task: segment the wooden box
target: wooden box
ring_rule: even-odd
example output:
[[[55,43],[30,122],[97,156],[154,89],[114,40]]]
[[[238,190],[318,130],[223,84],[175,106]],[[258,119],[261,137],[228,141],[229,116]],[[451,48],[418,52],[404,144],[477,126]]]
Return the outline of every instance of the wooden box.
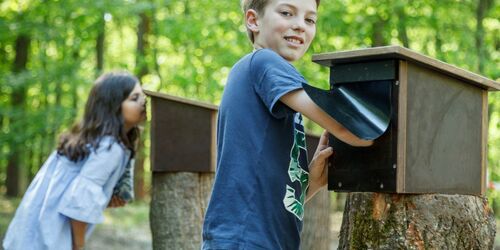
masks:
[[[152,102],[151,133],[151,158],[152,170],[155,172],[215,172],[216,164],[216,126],[218,107],[214,105],[173,96],[157,92],[145,90],[144,92],[151,98]],[[311,161],[319,141],[319,136],[314,134],[306,133],[306,142],[308,153],[308,160]]]
[[[152,108],[151,127],[151,157],[152,170],[156,172],[214,172],[216,164],[216,134],[217,106],[150,91],[145,91],[146,94],[151,97]]]
[[[331,136],[330,143],[334,149],[334,155],[329,161],[328,190],[355,192],[361,191],[399,193],[439,193],[484,195],[486,186],[487,135],[488,131],[488,91],[500,89],[499,83],[399,46],[389,46],[349,51],[313,55],[313,61],[322,65],[330,67],[330,84],[361,84],[367,81],[392,81],[390,92],[391,106],[389,127],[375,142],[373,146],[365,148],[352,147]]]

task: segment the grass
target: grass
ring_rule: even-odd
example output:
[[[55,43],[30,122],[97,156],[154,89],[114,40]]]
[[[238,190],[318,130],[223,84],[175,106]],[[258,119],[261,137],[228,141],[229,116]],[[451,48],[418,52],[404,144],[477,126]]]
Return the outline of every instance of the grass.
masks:
[[[18,205],[20,201],[20,199],[18,198],[14,198],[8,199],[3,196],[0,196],[0,235],[2,240],[3,240],[3,236],[5,233]]]

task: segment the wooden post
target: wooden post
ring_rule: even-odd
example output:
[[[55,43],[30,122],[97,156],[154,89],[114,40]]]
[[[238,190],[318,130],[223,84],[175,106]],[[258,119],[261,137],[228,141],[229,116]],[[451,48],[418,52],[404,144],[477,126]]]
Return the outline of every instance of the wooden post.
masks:
[[[325,189],[318,192],[311,200],[306,203],[303,227],[301,235],[301,242],[300,249],[307,250],[328,250],[329,248],[332,237],[330,234],[330,193]]]
[[[414,195],[371,193],[349,193],[347,200],[340,234],[339,249],[486,249],[493,249],[496,228],[494,215],[492,210],[488,205],[486,198],[466,195],[450,195],[436,194]]]
[[[191,250],[200,249],[202,228],[203,221],[211,191],[213,182],[213,173],[195,173],[181,172],[177,173],[167,172],[158,172],[153,174],[153,181],[152,196],[150,211],[150,224],[152,235],[153,249],[157,250],[164,249],[182,249]]]
[[[169,249],[199,249],[201,244],[202,225],[212,187],[215,167],[215,139],[217,106],[148,91],[144,91],[152,98],[151,144],[151,157],[153,173],[152,190],[150,210],[150,223],[154,250]]]

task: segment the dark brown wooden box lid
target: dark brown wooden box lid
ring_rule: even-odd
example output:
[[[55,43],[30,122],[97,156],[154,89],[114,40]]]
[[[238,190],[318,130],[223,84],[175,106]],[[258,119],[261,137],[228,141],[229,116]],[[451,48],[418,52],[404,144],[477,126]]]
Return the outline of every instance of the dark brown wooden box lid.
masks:
[[[156,97],[173,101],[182,103],[196,106],[208,109],[217,111],[218,110],[218,106],[211,104],[203,102],[197,101],[192,100],[179,97],[166,94],[152,91],[148,90],[144,90],[144,93],[149,96]]]
[[[400,46],[386,46],[382,47],[378,47],[355,50],[334,52],[330,53],[325,53],[313,55],[312,60],[317,63],[330,67],[337,64],[384,59],[400,59],[415,63],[440,72],[449,76],[460,79],[468,83],[472,84],[489,91],[496,91],[500,90],[500,83],[482,76],[446,63]]]

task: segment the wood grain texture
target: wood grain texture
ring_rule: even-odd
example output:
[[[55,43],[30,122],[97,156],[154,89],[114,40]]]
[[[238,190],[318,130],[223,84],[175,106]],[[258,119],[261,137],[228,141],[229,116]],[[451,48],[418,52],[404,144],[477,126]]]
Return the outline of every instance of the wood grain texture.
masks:
[[[408,119],[406,136],[407,148],[405,175],[405,191],[411,193],[446,193],[481,194],[481,171],[483,143],[482,135],[483,125],[482,111],[483,105],[483,90],[415,64],[408,63],[407,114]]]
[[[176,171],[199,172],[214,172],[216,159],[216,123],[217,109],[208,108],[185,101],[181,101],[174,99],[152,96],[152,127],[151,148],[152,154],[151,158],[153,171]]]
[[[487,149],[488,141],[488,123],[489,125],[488,116],[488,92],[483,91],[482,96],[482,107],[481,111],[482,115],[481,138],[481,195],[486,195],[487,183],[487,161],[488,147]]]
[[[396,164],[397,178],[396,189],[398,193],[405,193],[405,182],[406,174],[405,176],[406,162],[406,147],[407,119],[407,101],[408,69],[408,65],[407,61],[401,60],[399,62],[399,82],[398,86],[399,90],[399,94],[397,111],[398,112],[397,119],[397,124],[398,129],[397,134],[397,157]]]
[[[215,172],[216,168],[217,161],[217,122],[218,112],[211,112],[211,120],[210,124],[212,133],[211,135],[210,142],[211,147],[210,148],[210,159],[209,168],[210,166],[209,172]]]

